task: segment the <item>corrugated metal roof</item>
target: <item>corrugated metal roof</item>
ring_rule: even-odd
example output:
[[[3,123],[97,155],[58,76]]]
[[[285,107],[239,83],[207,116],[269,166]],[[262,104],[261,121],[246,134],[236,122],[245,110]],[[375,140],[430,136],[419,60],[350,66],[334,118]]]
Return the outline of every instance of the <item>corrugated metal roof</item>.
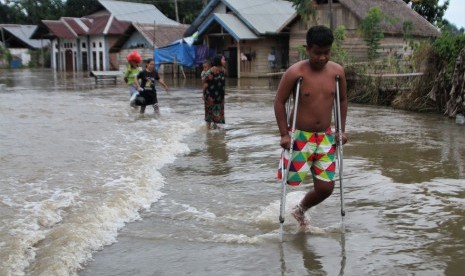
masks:
[[[222,27],[226,29],[229,34],[233,36],[237,40],[245,40],[258,39],[259,37],[254,34],[241,20],[234,15],[230,14],[225,14],[215,13],[206,21],[200,26],[198,31],[201,35],[208,27],[214,21],[218,22]]]
[[[0,24],[0,28],[2,28],[24,44],[30,47],[31,48],[40,48],[49,44],[49,40],[32,39],[30,38],[33,32],[37,29],[37,25],[29,25],[7,24]]]
[[[275,34],[281,32],[284,27],[286,27],[291,20],[297,17],[297,13],[293,7],[291,2],[280,0],[211,0],[207,6],[203,9],[199,15],[194,21],[184,35],[189,36],[193,34],[199,27],[204,25],[204,22],[211,19],[210,15],[216,7],[222,4],[226,5],[247,28],[251,30],[256,35]]]
[[[127,2],[120,1],[104,0],[99,0],[100,4],[120,21],[127,21],[132,22],[153,24],[176,25],[180,25],[180,23],[168,18],[153,5],[151,4],[147,4]]]
[[[240,17],[249,28],[253,29],[256,34],[266,34],[270,33],[272,34],[279,33],[291,19],[298,15],[291,2],[279,0],[223,0],[224,3],[236,13],[238,17]]]

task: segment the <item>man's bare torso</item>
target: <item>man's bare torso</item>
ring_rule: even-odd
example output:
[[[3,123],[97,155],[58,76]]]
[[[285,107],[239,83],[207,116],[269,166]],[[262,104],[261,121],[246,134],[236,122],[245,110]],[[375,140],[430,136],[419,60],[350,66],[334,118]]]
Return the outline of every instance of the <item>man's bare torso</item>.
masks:
[[[324,131],[330,127],[332,115],[332,108],[334,101],[336,85],[335,77],[338,73],[340,66],[329,61],[322,70],[316,71],[310,68],[308,62],[302,62],[297,64],[296,70],[299,71],[301,76],[305,76],[301,84],[299,103],[297,111],[296,128],[300,130],[312,132],[319,132]]]

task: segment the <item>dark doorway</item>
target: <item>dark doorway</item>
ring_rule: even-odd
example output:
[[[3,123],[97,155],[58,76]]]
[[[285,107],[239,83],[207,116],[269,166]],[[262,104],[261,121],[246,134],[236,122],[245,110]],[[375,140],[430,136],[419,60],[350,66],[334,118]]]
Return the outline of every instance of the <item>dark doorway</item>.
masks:
[[[229,48],[228,51],[224,51],[224,55],[227,61],[227,73],[228,77],[237,78],[238,74],[237,67],[238,63],[237,56],[237,48],[235,47],[231,47],[233,48]]]
[[[93,71],[97,71],[97,55],[96,51],[92,51],[92,63]]]
[[[66,72],[72,72],[73,70],[73,54],[72,50],[69,50],[69,49],[65,51],[65,62]]]
[[[97,70],[102,71],[104,70],[103,57],[103,52],[99,52],[99,69]]]
[[[82,52],[82,70],[84,71],[88,71],[88,61],[87,52]]]

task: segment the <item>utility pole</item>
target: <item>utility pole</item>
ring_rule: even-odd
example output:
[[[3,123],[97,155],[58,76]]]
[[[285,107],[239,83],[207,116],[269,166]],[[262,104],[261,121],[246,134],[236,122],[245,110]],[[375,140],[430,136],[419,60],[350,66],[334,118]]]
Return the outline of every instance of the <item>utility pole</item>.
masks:
[[[175,6],[176,21],[179,22],[180,22],[179,17],[178,11],[178,7],[177,0],[174,0]]]
[[[153,29],[153,42],[152,40],[153,45],[153,49],[152,49],[153,51],[156,47],[156,20],[154,20]]]
[[[330,28],[333,32],[334,28],[333,17],[333,12],[332,8],[333,0],[329,0],[329,10]]]

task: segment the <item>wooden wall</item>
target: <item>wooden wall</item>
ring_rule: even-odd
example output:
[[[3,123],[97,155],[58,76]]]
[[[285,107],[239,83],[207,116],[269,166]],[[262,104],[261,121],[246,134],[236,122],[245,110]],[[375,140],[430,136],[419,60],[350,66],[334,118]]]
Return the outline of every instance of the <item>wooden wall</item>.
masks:
[[[289,64],[287,59],[288,53],[288,36],[283,36],[281,37],[267,37],[262,39],[251,41],[244,41],[239,44],[239,49],[251,60],[243,61],[239,60],[241,73],[240,77],[258,77],[267,76],[268,73],[272,73],[287,68]],[[271,67],[267,57],[271,53],[272,49],[274,49],[276,59],[274,68]]]
[[[343,49],[347,51],[349,55],[354,58],[356,62],[365,62],[368,60],[367,53],[368,46],[366,44],[358,30],[360,20],[352,13],[339,4],[333,4],[333,11],[334,23],[335,29],[337,26],[344,25],[346,32],[346,39],[343,43]],[[291,65],[301,59],[298,53],[298,48],[306,44],[306,33],[308,28],[316,24],[330,26],[329,14],[329,5],[322,5],[317,12],[316,22],[304,22],[300,20],[292,24],[289,45],[289,57]],[[400,58],[412,54],[412,50],[404,40],[402,34],[385,34],[379,49],[380,58],[384,58],[395,57]],[[424,38],[415,38],[415,42],[419,42]]]

